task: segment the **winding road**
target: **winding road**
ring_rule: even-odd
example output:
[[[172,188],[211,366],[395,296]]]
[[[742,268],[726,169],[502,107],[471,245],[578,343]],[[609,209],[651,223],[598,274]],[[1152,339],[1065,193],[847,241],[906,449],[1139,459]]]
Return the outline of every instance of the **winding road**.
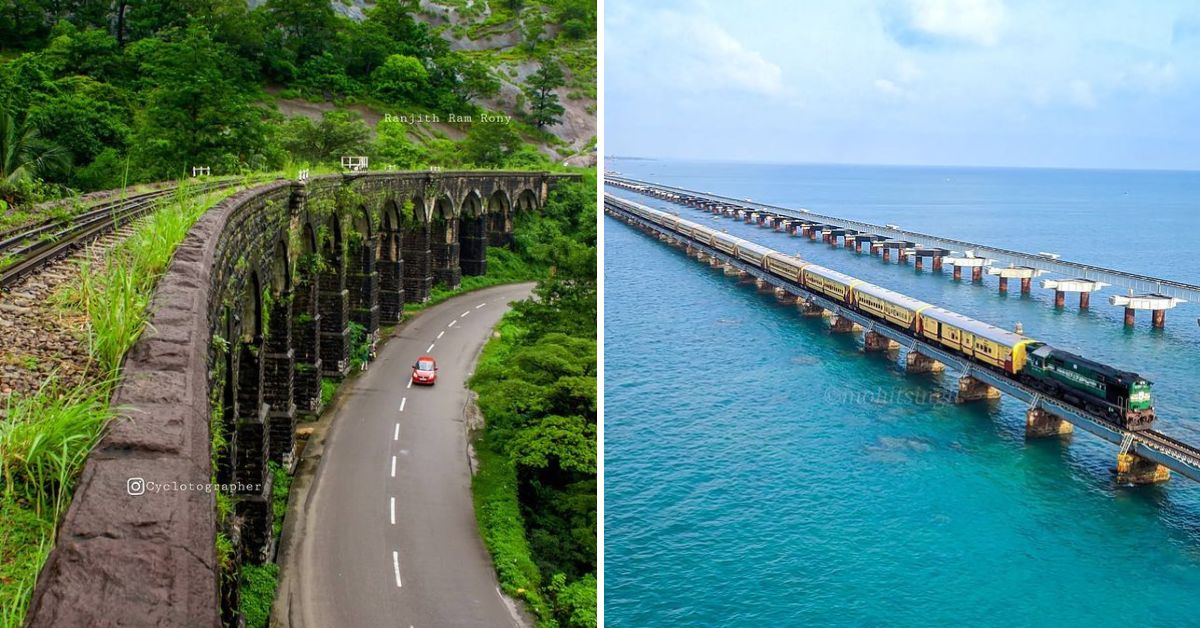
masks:
[[[471,498],[465,410],[469,394],[464,385],[487,338],[511,302],[528,297],[532,283],[489,288],[460,296],[430,308],[396,331],[367,372],[349,384],[332,412],[327,436],[310,441],[301,466],[315,464],[310,486],[293,496],[282,556],[281,609],[289,625],[310,628],[333,626],[486,626],[509,627],[522,625],[518,611],[500,593],[491,561],[479,536]],[[411,365],[419,355],[431,354],[439,361],[438,383],[433,387],[409,386]]]

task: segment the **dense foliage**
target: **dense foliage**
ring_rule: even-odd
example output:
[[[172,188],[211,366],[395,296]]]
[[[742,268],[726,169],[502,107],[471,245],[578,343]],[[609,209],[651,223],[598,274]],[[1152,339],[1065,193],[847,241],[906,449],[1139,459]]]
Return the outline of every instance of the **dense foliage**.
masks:
[[[541,217],[518,225],[515,234],[516,250],[545,272],[532,299],[516,304],[501,327],[501,338],[490,343],[471,383],[488,424],[479,443],[481,470],[475,482],[477,509],[485,540],[494,556],[502,582],[510,593],[523,595],[545,620],[572,627],[596,625],[597,453],[596,235],[594,179],[579,184],[561,185],[552,193]]]
[[[337,14],[329,0],[271,0],[251,10],[245,0],[200,0],[184,3],[161,0],[11,0],[0,4],[0,198],[11,204],[138,182],[178,177],[194,166],[210,166],[214,175],[279,169],[288,163],[334,163],[344,154],[366,154],[393,166],[546,166],[549,159],[525,143],[556,143],[542,128],[557,123],[564,112],[554,89],[567,84],[560,63],[581,66],[575,55],[554,55],[543,28],[528,36],[541,67],[528,80],[529,111],[510,122],[481,122],[481,101],[496,96],[502,84],[489,56],[458,51],[420,19],[420,4],[414,0],[379,0],[360,23]],[[272,94],[414,114],[473,116],[462,144],[399,122],[373,136],[357,112],[327,111],[322,120],[287,119],[271,106]],[[530,7],[521,2],[498,5],[493,17],[521,23],[555,16],[563,20],[563,41],[588,36],[595,28],[595,3],[582,0],[556,0]]]

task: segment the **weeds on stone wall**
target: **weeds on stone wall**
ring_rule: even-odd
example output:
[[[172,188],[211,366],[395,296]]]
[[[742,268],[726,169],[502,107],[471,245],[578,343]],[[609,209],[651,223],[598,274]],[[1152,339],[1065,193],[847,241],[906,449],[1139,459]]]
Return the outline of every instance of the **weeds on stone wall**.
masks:
[[[175,250],[197,218],[222,199],[235,191],[231,189],[195,197],[187,185],[181,185],[172,199],[137,224],[129,237],[108,251],[102,264],[81,261],[81,281],[66,285],[52,300],[66,315],[85,317],[90,362],[88,381],[72,389],[60,390],[51,378],[36,394],[10,397],[5,408],[5,420],[0,421],[0,472],[3,476],[4,493],[0,497],[0,583],[0,623],[6,626],[22,624],[38,573],[54,544],[58,521],[70,503],[76,479],[105,424],[115,415],[109,404],[124,356],[144,330],[155,283],[166,269]]]

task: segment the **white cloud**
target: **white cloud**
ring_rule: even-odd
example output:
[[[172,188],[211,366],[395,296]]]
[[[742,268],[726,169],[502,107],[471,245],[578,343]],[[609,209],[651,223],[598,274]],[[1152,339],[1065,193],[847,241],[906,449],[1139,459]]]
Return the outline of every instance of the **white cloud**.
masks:
[[[1174,64],[1169,62],[1158,63],[1152,62],[1143,62],[1135,65],[1118,76],[1118,83],[1131,88],[1153,92],[1159,92],[1170,88],[1176,83],[1177,73]]]
[[[1006,10],[1002,0],[908,0],[899,11],[893,26],[901,43],[922,43],[942,41],[992,46],[999,42],[1006,18]]]
[[[906,59],[899,64],[897,71],[897,79],[903,83],[911,83],[920,78],[923,74],[919,67],[910,60]]]
[[[1094,109],[1097,105],[1091,84],[1087,81],[1079,79],[1074,79],[1067,84],[1069,101],[1076,106],[1085,109]]]
[[[630,46],[622,54],[624,62],[636,65],[636,71],[646,72],[658,83],[697,93],[729,89],[775,96],[784,91],[782,68],[758,52],[748,48],[709,16],[701,14],[684,14],[673,11],[644,12],[617,41],[612,41],[609,46]]]

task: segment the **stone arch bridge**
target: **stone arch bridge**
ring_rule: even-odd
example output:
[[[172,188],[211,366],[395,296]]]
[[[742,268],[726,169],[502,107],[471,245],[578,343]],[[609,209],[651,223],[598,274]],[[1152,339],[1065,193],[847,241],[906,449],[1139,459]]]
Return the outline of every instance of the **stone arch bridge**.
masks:
[[[555,180],[578,177],[541,172],[447,171],[330,175],[297,182],[280,180],[237,193],[202,216],[178,250],[155,295],[149,327],[128,356],[114,401],[120,412],[88,459],[72,503],[62,523],[57,543],[40,576],[28,616],[31,625],[156,624],[211,625],[236,622],[239,561],[261,562],[273,551],[270,459],[286,465],[292,461],[296,418],[321,412],[321,377],[343,377],[350,369],[352,332],[374,343],[381,326],[401,320],[404,304],[425,302],[435,284],[457,287],[463,275],[485,275],[487,247],[508,245],[516,217],[542,207]],[[220,565],[214,542],[218,524],[213,490],[196,488],[216,483],[232,489],[231,566]]]

